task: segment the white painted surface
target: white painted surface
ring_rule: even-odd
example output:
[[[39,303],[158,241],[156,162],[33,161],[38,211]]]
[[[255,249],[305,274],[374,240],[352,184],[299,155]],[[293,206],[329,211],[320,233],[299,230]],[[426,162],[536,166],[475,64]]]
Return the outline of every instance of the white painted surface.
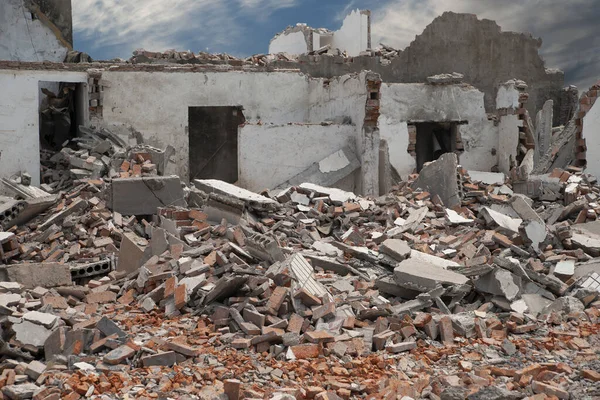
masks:
[[[39,185],[40,181],[39,134],[39,118],[38,109],[40,99],[39,82],[78,82],[87,83],[87,73],[82,72],[10,70],[0,70],[0,177],[9,177],[22,171],[28,172],[32,177],[32,185]]]
[[[468,124],[460,125],[459,129],[464,145],[464,151],[460,156],[460,164],[467,169],[489,171],[497,162],[497,157],[492,156],[491,149],[498,148],[497,129],[492,122],[488,121],[484,106],[484,94],[475,88],[467,85],[441,85],[384,83],[381,88],[381,115],[379,119],[379,126],[381,138],[387,141],[389,146],[390,162],[399,174],[404,178],[416,168],[416,160],[407,152],[409,140],[408,135],[407,122],[423,122],[468,121]]]
[[[508,115],[506,116],[500,117],[498,128],[498,162],[499,170],[505,174],[509,174],[512,164],[516,162],[517,150],[519,140],[518,119],[518,115]]]
[[[324,159],[319,162],[319,168],[320,172],[324,173],[328,173],[340,170],[340,169],[344,168],[350,164],[350,162],[346,156],[343,150],[340,150]]]
[[[472,181],[477,182],[481,182],[488,185],[502,185],[505,180],[505,176],[503,173],[499,173],[480,171],[469,170],[468,173]]]
[[[496,109],[519,109],[519,91],[512,84],[508,85],[505,84],[499,87],[496,99]]]
[[[359,55],[361,51],[365,51],[368,47],[369,37],[369,16],[365,13],[357,9],[351,12],[344,20],[341,28],[333,34],[332,48],[337,48],[348,53],[348,55],[353,57]]]
[[[296,31],[298,32],[283,33],[273,38],[269,46],[269,54],[286,53],[293,55],[298,55],[306,53],[313,50],[309,49],[304,32],[300,31]]]
[[[189,153],[188,117],[189,106],[230,106],[241,105],[244,109],[243,113],[248,122],[260,121],[279,124],[291,122],[306,122],[309,91],[307,77],[296,73],[215,72],[205,73],[133,72],[103,72],[103,78],[111,85],[104,91],[104,120],[106,125],[126,139],[131,127],[141,133],[146,143],[161,148],[171,145],[177,149],[174,159],[175,163],[169,165],[167,172],[179,175],[182,179],[187,180]]]
[[[68,50],[56,37],[54,33],[38,19],[34,20],[31,17],[31,12],[23,6],[24,0],[0,0],[0,60],[27,61],[48,61],[61,62],[64,60]]]
[[[239,184],[248,189],[254,191],[274,188],[345,146],[354,147],[356,127],[349,125],[247,125],[239,128],[238,144],[239,174]]]
[[[588,154],[586,172],[592,174],[597,178],[600,179],[600,157],[596,156],[600,153],[600,100],[597,100],[592,107],[584,117],[583,122],[582,134],[584,139],[586,140],[587,154]]]
[[[182,179],[187,180],[189,155],[188,108],[194,106],[223,106],[242,105],[247,123],[259,122],[278,125],[290,123],[320,123],[329,118],[338,119],[347,116],[353,121],[359,121],[360,125],[344,128],[344,132],[351,131],[356,139],[364,118],[366,98],[364,75],[340,77],[325,85],[323,79],[309,79],[302,74],[286,72],[263,73],[255,72],[209,72],[205,73],[135,72],[103,72],[103,77],[108,83],[104,93],[104,124],[126,139],[131,133],[130,127],[141,133],[146,143],[161,148],[171,144],[178,150],[174,158],[175,164],[170,164],[167,173],[179,175]],[[338,146],[319,153],[310,162],[316,162],[344,146]],[[254,148],[259,151],[252,156],[257,157],[266,149],[257,146],[271,146],[269,141],[260,141]],[[321,147],[320,139],[313,137],[310,152]],[[265,180],[258,183],[280,184],[284,179],[278,182]],[[286,179],[302,171],[297,168],[294,174],[286,175]],[[356,148],[355,143],[350,143],[352,148]],[[308,152],[307,147],[301,150]]]

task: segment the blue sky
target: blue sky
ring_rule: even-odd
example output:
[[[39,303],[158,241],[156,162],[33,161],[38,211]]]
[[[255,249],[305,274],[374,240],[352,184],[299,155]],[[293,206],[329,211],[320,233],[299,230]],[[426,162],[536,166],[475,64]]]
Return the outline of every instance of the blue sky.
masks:
[[[155,51],[170,49],[197,51],[224,52],[237,56],[245,56],[266,52],[271,38],[289,25],[303,22],[315,27],[323,27],[335,30],[340,27],[344,16],[351,10],[358,8],[372,10],[372,35],[374,46],[381,42],[403,49],[435,18],[445,11],[468,12],[477,14],[481,18],[495,19],[504,30],[529,32],[545,41],[541,51],[548,67],[559,67],[567,73],[567,83],[586,88],[600,78],[600,12],[596,0],[569,0],[567,7],[564,0],[73,0],[74,44],[76,49],[89,53],[94,59],[129,58],[133,50],[140,48]]]

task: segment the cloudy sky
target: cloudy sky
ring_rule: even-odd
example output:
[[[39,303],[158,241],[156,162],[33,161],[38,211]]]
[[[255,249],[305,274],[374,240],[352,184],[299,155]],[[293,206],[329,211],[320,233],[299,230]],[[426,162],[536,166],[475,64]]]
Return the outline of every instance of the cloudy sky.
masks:
[[[543,38],[541,53],[548,67],[557,67],[565,70],[567,83],[586,89],[600,78],[600,8],[597,0],[467,0],[73,0],[73,13],[75,49],[88,52],[94,59],[129,58],[134,49],[161,50],[170,49],[221,52],[242,56],[266,52],[271,38],[287,26],[302,21],[314,27],[324,27],[334,30],[340,27],[344,16],[351,10],[358,8],[372,10],[372,30],[373,44],[383,43],[403,49],[437,16],[446,11],[475,13],[481,18],[495,19],[505,31],[531,32],[534,36]]]

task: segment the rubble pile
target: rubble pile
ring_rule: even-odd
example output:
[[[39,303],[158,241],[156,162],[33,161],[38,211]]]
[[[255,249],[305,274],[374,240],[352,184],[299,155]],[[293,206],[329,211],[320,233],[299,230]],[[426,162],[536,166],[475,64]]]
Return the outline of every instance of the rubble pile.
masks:
[[[0,388],[4,397],[12,399],[145,398],[306,398],[310,399],[365,398],[496,399],[593,398],[600,395],[600,263],[593,258],[600,255],[599,189],[592,178],[578,170],[556,171],[540,187],[553,185],[555,198],[547,201],[544,189],[533,199],[521,194],[503,174],[463,171],[452,154],[444,155],[385,196],[370,200],[345,191],[306,183],[279,191],[254,193],[217,180],[197,180],[188,188],[174,176],[160,176],[168,151],[155,153],[146,147],[122,150],[115,144],[98,150],[99,143],[82,141],[80,151],[60,153],[63,165],[92,172],[73,180],[73,186],[55,193],[53,202],[27,222],[5,226],[2,236],[0,299],[2,327]],[[104,168],[94,170],[97,160]]]

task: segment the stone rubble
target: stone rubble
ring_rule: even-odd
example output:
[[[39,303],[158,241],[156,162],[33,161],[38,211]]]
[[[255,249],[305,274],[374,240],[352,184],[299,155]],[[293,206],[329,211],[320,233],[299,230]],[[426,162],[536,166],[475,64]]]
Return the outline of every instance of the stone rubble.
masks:
[[[367,199],[336,189],[304,184],[273,192],[252,193],[218,180],[196,181],[188,188],[175,177],[162,176],[165,151],[128,147],[110,141],[105,145],[86,152],[59,151],[63,167],[88,171],[71,175],[57,172],[58,184],[44,183],[55,201],[28,221],[7,227],[0,281],[1,361],[0,390],[4,399],[146,398],[313,399],[418,399],[592,399],[600,396],[600,261],[600,231],[597,224],[600,188],[591,177],[574,168],[551,173],[562,182],[559,202],[512,194],[510,179],[474,180],[448,156],[425,167],[445,173],[414,175],[380,198]],[[146,183],[153,200],[171,195],[170,201],[147,202],[147,195],[125,186],[132,178]],[[22,180],[11,182],[19,191],[33,192]],[[115,198],[127,205],[127,215],[114,209]]]

